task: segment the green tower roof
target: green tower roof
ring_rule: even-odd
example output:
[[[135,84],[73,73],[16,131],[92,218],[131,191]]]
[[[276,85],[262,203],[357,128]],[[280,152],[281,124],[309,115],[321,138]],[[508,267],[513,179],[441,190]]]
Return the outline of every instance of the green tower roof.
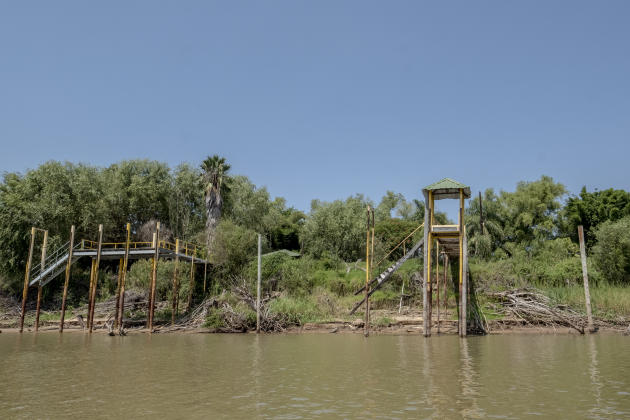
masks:
[[[450,178],[444,178],[444,179],[429,185],[424,188],[423,191],[424,192],[432,191],[433,195],[436,200],[448,198],[459,198],[459,191],[463,189],[464,198],[470,198],[471,192],[470,187],[461,183]]]

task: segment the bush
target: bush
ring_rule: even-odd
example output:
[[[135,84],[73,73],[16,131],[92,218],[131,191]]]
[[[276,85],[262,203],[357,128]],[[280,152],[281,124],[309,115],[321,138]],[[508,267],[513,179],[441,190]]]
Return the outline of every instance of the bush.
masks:
[[[497,259],[486,261],[473,257],[470,261],[471,275],[478,281],[477,286],[484,286],[492,291],[508,287],[522,287],[529,284],[551,286],[558,286],[575,284],[581,280],[581,264],[578,255],[578,247],[568,237],[540,242],[536,247],[526,249],[514,247],[512,258]]]
[[[604,280],[614,284],[626,284],[630,282],[630,217],[625,217],[615,222],[603,222],[597,229],[595,233],[596,239],[596,243],[592,250],[592,257],[595,267],[599,272]]]
[[[241,275],[244,267],[251,263],[256,264],[257,248],[257,236],[256,232],[248,228],[238,225],[227,219],[224,219],[219,223],[212,252],[210,256],[210,261],[214,266],[215,277],[222,280],[220,286],[225,287],[230,286],[224,281],[232,277]],[[263,253],[267,248],[266,240],[263,237]],[[254,274],[253,279],[256,278]]]

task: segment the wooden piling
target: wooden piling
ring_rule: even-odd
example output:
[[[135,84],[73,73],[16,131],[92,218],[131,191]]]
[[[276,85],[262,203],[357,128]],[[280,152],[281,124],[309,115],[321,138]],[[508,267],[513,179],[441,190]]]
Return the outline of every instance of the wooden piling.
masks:
[[[448,318],[448,274],[447,276],[448,271],[449,259],[448,254],[445,253],[444,256],[444,288],[443,286],[444,292],[443,290],[444,298],[444,316]]]
[[[127,223],[126,228],[127,233],[126,234],[125,252],[124,256],[123,271],[121,279],[121,284],[118,301],[119,299],[118,312],[119,310],[118,319],[118,329],[119,335],[122,334],[124,326],[124,300],[126,277],[128,268],[128,264],[130,243],[130,239],[131,227],[130,223]]]
[[[461,336],[466,338],[467,332],[467,315],[468,293],[468,262],[467,245],[466,228],[464,225],[462,243],[463,241],[463,271],[462,294],[462,329]]]
[[[86,316],[86,323],[85,328],[89,328],[90,321],[90,317],[92,305],[92,300],[91,298],[94,285],[95,261],[96,262],[95,258],[91,258],[90,280],[88,294],[88,308]]]
[[[595,330],[593,322],[592,313],[589,284],[587,267],[587,263],[585,246],[583,228],[581,224],[578,228],[578,232],[580,251],[581,261],[583,276],[583,280],[585,297],[585,301],[587,316],[587,328],[590,333],[597,331]]]
[[[424,192],[425,200],[424,231],[423,260],[423,272],[424,276],[423,295],[423,335],[426,337],[430,336],[430,328],[428,294],[428,287],[430,275],[430,233],[431,228],[430,211],[430,202],[429,197],[432,192]]]
[[[114,329],[118,328],[119,305],[120,303],[119,299],[120,293],[122,272],[124,267],[124,258],[120,258],[119,263],[117,279],[117,285],[115,295],[116,304],[115,308],[114,319],[114,323],[113,325]]]
[[[366,272],[365,295],[365,303],[364,326],[364,335],[365,337],[369,336],[369,293],[370,271],[370,207],[369,204],[367,208],[366,241]]]
[[[434,214],[435,198],[433,191],[430,191],[429,195],[430,201],[430,227],[429,238],[429,274],[427,286],[428,286],[428,320],[429,336],[431,335],[432,323],[433,295],[433,259],[432,252],[434,237],[433,230],[433,226],[435,222]],[[434,239],[437,241],[437,238]],[[436,259],[437,261],[437,254]]]
[[[25,271],[25,276],[23,289],[21,311],[19,332],[22,333],[23,329],[28,291],[30,276],[30,272],[32,261],[33,252],[35,236],[35,227],[31,227],[31,237],[28,256]]]
[[[437,297],[436,301],[437,313],[437,333],[440,334],[440,288],[439,265],[439,242],[436,241],[436,291]]]
[[[156,231],[154,234],[154,253],[152,269],[151,285],[150,294],[150,303],[148,321],[148,328],[151,333],[153,331],[153,327],[155,304],[157,277],[157,269],[159,258],[159,240],[160,222],[157,222],[156,227]]]
[[[173,274],[172,311],[171,324],[174,325],[178,310],[178,278],[179,252],[180,245],[179,244],[179,239],[176,239],[175,248],[175,262]]]
[[[257,288],[256,311],[256,333],[260,333],[260,311],[261,289],[261,273],[262,265],[261,250],[262,246],[261,234],[258,234],[257,241],[258,248],[257,259]]]
[[[191,254],[191,259],[190,280],[190,285],[188,298],[187,307],[187,312],[189,312],[192,308],[193,298],[194,282],[195,284],[194,277],[194,271],[195,259],[194,250]]]
[[[462,314],[463,310],[462,303],[463,297],[462,299],[463,272],[463,267],[464,263],[463,258],[464,251],[463,250],[464,221],[464,197],[463,190],[460,189],[459,194],[460,203],[458,215],[459,225],[459,269],[458,288],[459,292],[458,305],[458,331],[460,336],[463,336],[463,327],[462,329],[463,321]]]
[[[44,230],[44,234],[42,244],[41,256],[40,271],[40,279],[38,283],[38,289],[36,309],[35,332],[37,332],[39,327],[39,322],[41,305],[42,291],[42,275],[45,269],[46,256],[47,252],[48,230]]]
[[[71,227],[68,255],[68,258],[65,271],[65,278],[63,292],[62,302],[60,323],[60,327],[59,332],[62,333],[64,328],[65,311],[66,307],[67,294],[70,276],[73,254],[74,243],[75,227],[73,224]]]
[[[99,274],[98,272],[100,265],[102,247],[103,231],[103,225],[99,223],[99,229],[97,250],[97,254],[95,263],[94,276],[94,284],[92,292],[91,300],[92,302],[89,320],[89,332],[91,333],[93,329],[94,318],[95,308],[96,293],[98,285],[98,278]]]

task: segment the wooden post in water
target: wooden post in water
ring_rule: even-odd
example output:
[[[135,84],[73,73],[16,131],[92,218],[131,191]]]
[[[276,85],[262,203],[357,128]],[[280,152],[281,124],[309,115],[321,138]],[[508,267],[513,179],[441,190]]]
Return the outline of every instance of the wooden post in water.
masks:
[[[375,222],[374,209],[372,208],[370,213],[371,215],[371,241],[370,248],[371,246],[370,255],[370,262],[369,266],[370,270],[370,277],[371,279],[373,269],[374,257],[374,249],[375,227]],[[371,323],[371,315],[370,313],[371,309],[369,299],[366,304],[368,311],[367,321],[369,326]]]
[[[178,308],[178,278],[179,252],[179,239],[176,239],[175,250],[175,264],[173,273],[172,312],[171,320],[171,324],[174,325],[177,314]]]
[[[151,283],[150,300],[148,327],[151,334],[153,330],[153,326],[155,305],[156,286],[157,280],[157,269],[159,257],[159,240],[160,222],[156,222],[156,231],[154,234],[154,252]]]
[[[31,236],[28,257],[25,270],[25,277],[23,289],[21,311],[19,332],[22,333],[23,329],[28,291],[30,276],[30,272],[32,261],[33,252],[35,235],[35,227],[31,227]]]
[[[464,274],[463,273],[464,269],[463,267],[464,263],[463,259],[464,249],[463,251],[464,219],[463,215],[464,209],[464,198],[463,191],[461,188],[459,192],[460,203],[458,216],[459,244],[459,269],[458,288],[459,292],[458,307],[458,331],[460,336],[463,336],[463,331],[462,324],[463,326],[462,315],[463,308],[462,303],[462,293],[463,289],[462,287]]]
[[[42,275],[45,269],[46,256],[47,252],[48,230],[44,230],[44,235],[42,243],[41,257],[40,270],[40,279],[38,283],[38,289],[36,311],[35,328],[35,332],[37,332],[39,327],[39,321],[41,304],[42,292]]]
[[[65,271],[65,276],[63,292],[59,332],[62,333],[64,328],[65,311],[66,307],[67,293],[69,284],[71,267],[72,263],[74,243],[75,227],[73,224],[71,227],[68,255],[68,258]]]
[[[95,258],[91,258],[90,280],[88,294],[88,306],[87,310],[85,328],[89,328],[90,317],[92,304],[91,295],[92,297],[92,290],[94,286],[94,282],[95,262]]]
[[[369,298],[370,264],[370,212],[371,210],[368,204],[367,211],[366,238],[366,272],[365,295],[365,303],[364,328],[364,335],[365,337],[369,336],[369,313],[370,309],[369,304]]]
[[[466,228],[464,224],[463,231],[463,236],[462,240],[463,244],[463,272],[462,295],[462,337],[466,337],[467,333],[467,315],[468,293],[468,262],[467,245]]]
[[[593,323],[592,312],[590,297],[590,293],[587,268],[586,252],[584,238],[583,227],[581,224],[578,228],[578,233],[580,249],[581,261],[582,268],[583,274],[583,278],[585,298],[585,302],[587,315],[587,328],[590,333],[595,332],[596,330]]]
[[[124,258],[120,258],[119,263],[117,279],[117,285],[115,295],[115,301],[116,299],[115,305],[114,322],[113,326],[115,330],[118,326],[119,306],[120,302],[119,299],[121,283],[121,278],[124,265]]]
[[[448,300],[448,283],[447,285],[448,280],[447,269],[448,271],[449,259],[448,254],[445,253],[444,256],[444,292],[443,290],[444,298],[444,316],[448,318],[448,308],[447,304]]]
[[[93,329],[94,318],[95,308],[96,293],[98,285],[98,272],[100,265],[101,254],[102,248],[103,226],[102,224],[99,224],[99,229],[97,250],[97,254],[95,263],[94,274],[94,282],[91,299],[92,302],[91,307],[89,319],[89,332],[91,333]]]
[[[124,326],[124,300],[126,277],[128,268],[128,264],[130,243],[130,239],[131,227],[130,223],[127,223],[126,228],[126,235],[125,250],[123,266],[123,270],[121,280],[121,285],[118,298],[119,302],[118,309],[118,329],[119,335],[122,334]]]
[[[258,234],[257,242],[258,246],[257,261],[257,289],[256,312],[256,332],[260,334],[260,322],[261,288],[261,271],[262,259],[261,255],[262,243],[261,234]]]
[[[426,338],[430,336],[430,322],[429,315],[430,317],[428,297],[428,288],[430,276],[430,256],[431,252],[430,239],[431,224],[430,215],[430,191],[424,192],[425,204],[424,227],[423,261],[423,272],[424,276],[423,283],[423,334]]]
[[[436,291],[437,297],[436,301],[437,313],[437,333],[440,334],[440,288],[439,265],[439,243],[440,242],[436,241]]]

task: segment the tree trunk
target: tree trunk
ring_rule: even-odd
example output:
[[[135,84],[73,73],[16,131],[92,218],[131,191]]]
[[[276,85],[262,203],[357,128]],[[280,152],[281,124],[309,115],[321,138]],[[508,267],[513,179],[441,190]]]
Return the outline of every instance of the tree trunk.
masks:
[[[206,194],[205,200],[206,210],[206,244],[208,252],[212,253],[212,247],[216,235],[216,231],[221,215],[223,202],[219,188],[213,185],[209,189]]]

